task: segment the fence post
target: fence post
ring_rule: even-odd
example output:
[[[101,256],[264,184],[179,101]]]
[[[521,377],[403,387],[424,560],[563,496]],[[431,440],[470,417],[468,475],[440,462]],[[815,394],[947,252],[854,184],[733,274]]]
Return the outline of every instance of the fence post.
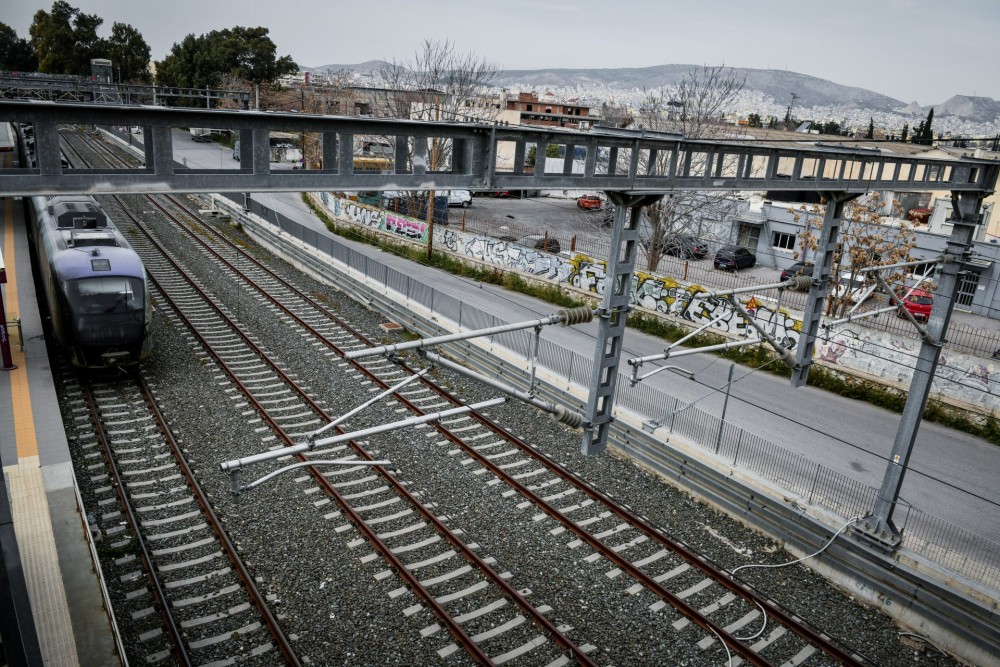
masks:
[[[737,445],[734,454],[733,465],[737,465],[738,455],[740,453],[743,437],[745,430],[742,428],[740,428],[739,433]]]
[[[810,490],[808,503],[813,504],[813,498],[821,468],[821,465],[817,463],[816,469],[811,489]]]

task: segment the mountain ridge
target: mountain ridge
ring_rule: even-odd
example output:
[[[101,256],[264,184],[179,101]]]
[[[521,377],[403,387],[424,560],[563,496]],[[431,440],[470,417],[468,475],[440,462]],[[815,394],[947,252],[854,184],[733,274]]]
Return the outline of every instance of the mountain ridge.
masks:
[[[744,91],[757,92],[783,105],[794,102],[794,108],[843,107],[906,115],[916,117],[927,114],[932,107],[936,118],[951,116],[972,122],[993,123],[1000,117],[1000,102],[987,97],[957,94],[939,104],[921,105],[915,102],[905,102],[864,88],[839,84],[822,78],[786,70],[731,67],[736,76],[746,77]],[[542,91],[547,88],[576,90],[578,94],[601,98],[600,91],[624,93],[655,89],[677,83],[683,76],[699,66],[687,64],[667,64],[632,68],[547,68],[504,71],[494,84],[501,87]],[[348,71],[363,75],[375,74],[384,61],[373,60],[350,65],[333,64],[304,69],[315,72]]]

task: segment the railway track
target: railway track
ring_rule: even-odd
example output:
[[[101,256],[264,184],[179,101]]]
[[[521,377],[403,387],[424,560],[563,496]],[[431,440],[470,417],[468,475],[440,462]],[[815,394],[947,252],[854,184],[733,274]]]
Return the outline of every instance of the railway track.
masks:
[[[620,583],[620,596],[652,599],[645,605],[654,631],[689,635],[693,645],[712,660],[727,654],[731,664],[861,664],[860,659],[675,541],[644,519],[570,473],[478,412],[458,413],[421,422],[441,454],[435,462],[452,462],[471,484],[496,494],[535,524],[546,523],[549,538],[571,552],[580,553],[577,566]],[[483,585],[460,579],[475,571],[487,576],[492,564],[488,555],[481,565],[464,553],[465,565],[452,560],[463,551],[476,552],[481,546],[463,545],[461,529],[447,529],[447,518],[419,511],[434,501],[410,499],[403,507],[403,500],[383,496],[391,486],[399,499],[415,481],[399,481],[400,473],[376,472],[361,465],[311,474],[341,509],[324,515],[328,520],[349,519],[333,530],[351,531],[356,526],[365,536],[357,547],[371,547],[389,566],[375,575],[383,579],[405,573],[401,597],[408,586],[425,601],[406,608],[415,613],[428,606],[454,639],[437,652],[447,659],[461,644],[476,661],[505,661],[540,656],[533,652],[546,645],[563,647],[534,664],[571,660],[586,662],[596,647],[583,639],[572,640],[573,623],[546,623],[546,614],[558,616],[565,611],[541,605],[540,617],[530,617],[533,606],[502,585],[518,573],[501,572],[488,595],[473,597]],[[249,352],[251,339],[192,279],[185,288],[179,276],[189,271],[179,263],[150,256],[151,273],[235,386],[287,445],[304,439],[332,418],[264,349]],[[157,205],[243,292],[266,304],[284,327],[297,327],[297,335],[328,358],[341,359],[347,350],[369,347],[375,343],[208,226],[185,223],[170,209],[177,204]],[[463,403],[427,379],[394,394],[394,400],[415,418],[433,417]],[[415,372],[397,359],[339,362],[340,370],[363,377],[373,390],[384,390]],[[348,441],[334,449],[310,454],[313,456],[354,457],[358,462],[378,455],[397,460],[407,453]],[[520,612],[512,618],[490,618],[515,599]],[[429,600],[461,602],[461,611],[436,609]],[[446,551],[427,554],[420,550],[446,540]],[[426,638],[440,633],[440,627],[426,626]],[[451,593],[435,594],[429,588],[447,586]],[[585,606],[603,604],[589,599]]]
[[[95,526],[117,556],[106,563],[108,570],[129,589],[124,607],[115,610],[140,641],[129,644],[127,660],[134,663],[206,664],[275,655],[289,664],[301,664],[195,478],[144,380],[140,376],[114,381],[98,381],[82,378],[68,371],[63,374],[64,387],[78,396],[74,428],[78,445],[86,452],[92,479],[103,491],[102,507]]]

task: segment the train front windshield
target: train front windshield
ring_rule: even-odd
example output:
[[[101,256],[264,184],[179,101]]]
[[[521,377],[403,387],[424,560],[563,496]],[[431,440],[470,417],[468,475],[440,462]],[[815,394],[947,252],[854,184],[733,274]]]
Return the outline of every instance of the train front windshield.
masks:
[[[103,277],[89,277],[69,281],[64,284],[64,292],[69,309],[74,340],[83,355],[88,358],[109,349],[130,348],[141,344],[145,325],[145,295],[143,282],[140,278],[107,276]]]
[[[73,314],[77,316],[99,315],[106,314],[143,312],[145,307],[143,281],[138,278],[114,276],[83,278],[67,282],[65,286],[67,302]]]

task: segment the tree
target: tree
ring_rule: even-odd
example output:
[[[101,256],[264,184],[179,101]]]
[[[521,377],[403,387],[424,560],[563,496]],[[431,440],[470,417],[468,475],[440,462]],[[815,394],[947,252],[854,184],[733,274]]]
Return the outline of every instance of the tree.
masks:
[[[30,43],[25,39],[19,37],[14,29],[0,21],[0,70],[19,71],[35,71],[39,63]]]
[[[870,139],[874,139],[874,122],[872,117],[870,117],[870,121],[867,133],[866,138]]]
[[[529,166],[534,167],[536,163],[537,149],[537,145],[532,145],[527,152],[525,160],[525,166]],[[546,157],[553,157],[557,158],[562,157],[561,147],[556,144],[548,144],[546,147]]]
[[[929,146],[933,144],[933,136],[932,125],[934,112],[934,108],[931,108],[925,121],[921,121],[919,126],[915,127],[912,143],[916,144]]]
[[[209,37],[214,44],[228,73],[257,85],[275,82],[279,77],[298,71],[298,66],[288,55],[277,57],[275,45],[268,35],[270,31],[264,27],[248,28],[238,27],[211,33]]]
[[[86,75],[90,73],[90,59],[102,55],[99,48],[101,43],[96,31],[104,21],[96,15],[84,14],[63,0],[57,0],[53,4],[50,14],[41,9],[36,12],[29,30],[31,44],[38,58],[38,70],[47,73]]]
[[[916,246],[916,237],[910,224],[902,218],[902,207],[898,201],[885,202],[878,192],[872,192],[846,204],[840,226],[840,232],[831,267],[831,282],[834,286],[827,301],[826,316],[837,318],[844,317],[854,304],[858,293],[851,289],[857,284],[863,292],[874,285],[874,277],[862,272],[866,268],[912,261],[911,252]],[[801,207],[793,219],[799,220],[801,215],[807,215],[806,229],[799,235],[799,250],[804,260],[817,250],[816,235],[821,228],[825,205],[815,205],[810,208]],[[904,269],[887,269],[880,274],[890,284],[904,279]]]
[[[838,135],[842,134],[843,130],[840,124],[835,121],[828,121],[819,125],[818,128],[821,134]]]
[[[763,123],[760,115],[756,113],[752,113],[748,115],[747,123],[748,127],[755,128],[763,128]]]
[[[157,63],[156,70],[157,83],[164,85],[192,88],[217,88],[224,74],[222,60],[213,48],[210,40],[207,35],[197,36],[189,34],[180,42],[174,44],[166,57]]]
[[[151,78],[149,70],[150,54],[150,48],[140,33],[133,27],[126,24],[115,22],[112,27],[111,37],[104,41],[102,50],[111,61],[117,73],[117,77],[120,82],[149,82]]]
[[[638,111],[637,120],[642,128],[657,131],[683,133],[687,139],[723,138],[731,133],[731,127],[718,122],[721,113],[733,102],[744,86],[745,78],[722,66],[705,66],[690,71],[677,84],[647,93]],[[646,208],[646,217],[649,223],[648,238],[643,238],[647,251],[647,271],[656,272],[664,248],[680,236],[695,236],[705,240],[726,241],[738,205],[730,193],[691,191],[676,193],[663,198]],[[655,173],[668,173],[671,156],[663,151],[657,154],[655,165],[639,164],[640,173],[651,167]],[[705,157],[695,155],[691,170],[699,169],[698,161]],[[624,161],[620,168],[627,169]],[[630,158],[619,156],[623,161]]]
[[[909,126],[904,123],[901,133],[900,141],[904,143],[908,141]]]
[[[459,53],[450,41],[425,40],[421,50],[415,52],[410,61],[386,63],[375,72],[377,87],[372,89],[370,103],[373,114],[382,117],[437,121],[461,121],[494,122],[506,102],[489,91],[503,72],[498,64],[470,53]],[[451,162],[452,141],[433,138],[429,148],[428,169],[435,172]],[[428,220],[432,222],[434,213],[434,194],[431,190],[427,208]],[[395,149],[395,137],[377,137],[378,142]],[[429,233],[428,259],[432,253],[432,237]]]
[[[211,32],[200,36],[188,35],[179,43],[175,43],[166,57],[157,64],[157,80],[161,84],[195,88],[218,88],[225,76],[232,76],[244,81],[259,91],[260,86],[275,82],[282,75],[296,71],[298,66],[288,56],[276,57],[276,47],[269,37],[267,27],[247,28],[239,27]]]
[[[600,113],[600,124],[602,127],[619,128],[625,128],[631,126],[635,120],[630,108],[625,105],[611,102],[601,102]]]
[[[470,53],[458,53],[450,41],[425,40],[421,49],[409,61],[385,63],[374,75],[381,88],[372,91],[371,106],[374,114],[383,117],[434,120],[491,122],[499,115],[500,109],[488,91],[503,72],[499,65]]]

